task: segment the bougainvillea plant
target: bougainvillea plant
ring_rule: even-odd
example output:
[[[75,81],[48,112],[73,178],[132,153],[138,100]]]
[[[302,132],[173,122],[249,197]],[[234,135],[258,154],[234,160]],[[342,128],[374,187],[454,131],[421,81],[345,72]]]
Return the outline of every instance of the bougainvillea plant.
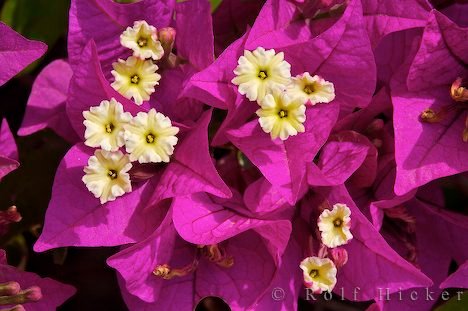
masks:
[[[318,304],[332,310],[352,306],[364,310],[429,310],[448,301],[462,309],[467,307],[465,290],[468,286],[468,72],[468,5],[465,1],[389,0],[184,0],[70,0],[66,58],[50,58],[33,83],[18,136],[40,135],[47,127],[70,146],[57,167],[45,218],[33,250],[39,252],[76,247],[115,247],[106,262],[113,271],[128,310],[221,310],[205,303],[216,298],[231,310],[303,310]],[[53,310],[74,294],[75,288],[8,265],[5,251],[0,250],[0,305],[9,310]],[[0,22],[0,86],[46,52],[44,43],[27,40]],[[0,127],[0,179],[20,166],[16,144],[6,119]],[[10,224],[21,220],[21,205],[0,212],[0,234],[6,234]]]

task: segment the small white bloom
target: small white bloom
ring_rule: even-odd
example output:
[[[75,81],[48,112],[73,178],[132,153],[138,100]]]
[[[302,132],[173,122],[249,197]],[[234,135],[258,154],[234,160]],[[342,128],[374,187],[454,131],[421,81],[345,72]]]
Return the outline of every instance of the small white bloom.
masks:
[[[128,156],[123,154],[121,151],[113,152],[102,150],[96,150],[94,156],[91,156],[88,161],[88,165],[84,169],[85,175],[82,179],[89,191],[94,194],[95,197],[100,199],[101,204],[112,201],[126,193],[131,192],[132,188],[128,172],[132,167]]]
[[[143,60],[136,57],[132,56],[125,60],[119,59],[118,62],[114,62],[113,65],[114,70],[111,72],[115,79],[115,81],[110,85],[117,91],[125,97],[129,99],[133,98],[136,104],[141,105],[145,100],[149,100],[151,94],[155,92],[155,86],[158,85],[161,77],[157,72],[158,66],[150,60]]]
[[[261,104],[261,108],[256,113],[259,117],[259,122],[262,128],[266,133],[270,133],[272,139],[276,139],[278,136],[281,140],[285,140],[290,136],[294,136],[301,132],[306,131],[303,124],[306,119],[305,111],[306,107],[300,99],[290,97],[284,92],[278,89],[275,89],[272,94],[267,94]]]
[[[338,203],[334,205],[332,210],[324,210],[319,217],[318,222],[318,227],[321,232],[322,242],[325,245],[330,248],[332,248],[349,243],[347,242],[353,238],[353,236],[350,231],[351,221],[351,217],[350,219],[351,212],[347,205]]]
[[[179,128],[172,125],[171,120],[167,117],[152,108],[148,113],[140,112],[133,119],[131,123],[125,126],[125,139],[126,150],[130,155],[130,160],[142,163],[147,163],[170,162],[170,157],[174,151],[174,147],[177,143],[178,139],[175,135],[179,132]]]
[[[89,111],[84,111],[83,116],[85,119],[83,123],[86,128],[85,135],[85,145],[92,147],[99,147],[107,151],[116,151],[124,145],[124,130],[123,126],[131,121],[132,117],[130,113],[124,112],[122,104],[113,98],[109,101],[105,100],[101,102],[99,106],[91,107]]]
[[[239,94],[246,95],[249,100],[261,102],[265,96],[277,88],[284,89],[290,81],[291,73],[290,74],[291,67],[289,63],[285,61],[283,52],[276,54],[274,49],[266,50],[261,47],[259,47],[252,52],[247,50],[244,51],[244,55],[238,59],[238,65],[234,71],[236,76],[232,81],[233,84],[238,85]]]
[[[317,75],[311,76],[307,71],[302,74],[292,78],[291,82],[288,86],[287,91],[290,96],[300,98],[306,104],[309,100],[312,106],[318,103],[328,103],[335,99],[335,91],[333,83],[329,82],[325,80],[321,77]]]
[[[300,263],[300,267],[303,271],[304,283],[306,287],[310,288],[313,292],[318,294],[324,292],[322,291],[327,291],[331,292],[336,284],[337,280],[336,278],[337,270],[334,264],[331,260],[327,258],[311,257],[307,257]]]
[[[164,54],[163,48],[158,38],[157,29],[153,26],[149,25],[146,21],[135,21],[133,27],[129,27],[121,34],[120,39],[121,45],[130,49],[133,50],[133,56],[141,58],[146,59],[150,58],[154,60],[160,60]]]

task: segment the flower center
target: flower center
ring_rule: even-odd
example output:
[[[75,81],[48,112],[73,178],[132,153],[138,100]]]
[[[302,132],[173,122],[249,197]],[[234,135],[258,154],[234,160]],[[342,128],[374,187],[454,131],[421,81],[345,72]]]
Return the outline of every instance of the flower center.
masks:
[[[310,277],[314,278],[318,277],[319,271],[316,269],[312,269],[309,274],[310,276]]]
[[[334,227],[341,227],[343,223],[343,220],[339,218],[338,218],[334,220],[333,223]]]
[[[135,74],[135,76],[134,74],[131,78],[131,83],[134,84],[138,84],[140,80],[140,77],[139,76]]]
[[[113,170],[109,170],[108,173],[109,178],[113,180],[115,180],[118,176],[118,175],[117,171]]]
[[[452,84],[450,92],[451,94],[452,99],[457,102],[468,102],[468,89],[465,84],[465,86],[463,86],[464,82],[467,83],[461,78],[457,78]]]
[[[268,75],[266,71],[262,70],[260,70],[258,74],[258,77],[262,80],[266,80],[264,79],[268,78]]]
[[[286,118],[288,116],[288,112],[284,110],[280,110],[278,113],[278,116],[281,118]]]
[[[314,93],[315,89],[314,85],[312,84],[308,84],[304,87],[303,91],[307,94],[309,95],[313,93]]]
[[[225,249],[221,247],[216,244],[212,245],[205,245],[207,246],[199,245],[198,247],[203,255],[209,260],[214,263],[221,267],[225,268],[229,268],[233,266],[234,264],[234,259],[232,256],[228,255]]]
[[[108,123],[110,124],[106,124],[105,127],[106,132],[110,134],[111,133],[112,133],[115,127],[113,124],[114,123]]]
[[[150,144],[154,143],[155,139],[155,135],[154,135],[151,133],[150,133],[146,135],[146,141],[149,145]]]
[[[147,46],[147,39],[142,37],[140,37],[137,41],[137,45],[138,43],[139,47],[143,47]]]

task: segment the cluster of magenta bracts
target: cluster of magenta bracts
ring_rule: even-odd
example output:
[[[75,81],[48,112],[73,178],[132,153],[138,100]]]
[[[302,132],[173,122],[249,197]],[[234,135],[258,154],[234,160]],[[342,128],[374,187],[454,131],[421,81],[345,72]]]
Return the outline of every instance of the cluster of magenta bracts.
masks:
[[[6,252],[0,248],[0,311],[48,310],[56,308],[74,294],[75,288],[47,278],[42,278],[35,274],[23,271],[8,264]],[[46,50],[46,45],[40,42],[28,40],[0,22],[0,54],[5,63],[0,72],[0,87],[28,65],[43,55]],[[14,138],[6,120],[2,120],[0,131],[0,180],[19,166],[18,157],[18,152]],[[10,225],[21,221],[22,217],[15,205],[0,211],[0,238],[4,237],[8,232]],[[15,61],[5,61],[10,57]],[[8,54],[7,59],[2,53]]]
[[[454,4],[439,12],[424,0],[397,1],[359,0],[293,1],[287,0],[243,1],[225,0],[212,15],[208,1],[145,0],[124,5],[105,0],[71,0],[68,60],[55,60],[37,77],[19,135],[28,135],[48,126],[72,144],[57,171],[43,232],[35,245],[36,251],[69,246],[122,246],[120,251],[108,259],[108,264],[117,270],[123,297],[130,310],[155,309],[192,309],[205,296],[219,296],[234,310],[295,310],[306,286],[314,293],[337,290],[347,300],[376,301],[375,308],[427,310],[433,301],[379,300],[379,289],[385,288],[393,298],[402,291],[429,289],[436,294],[449,287],[466,288],[468,216],[447,210],[439,178],[468,172],[466,89],[468,54],[467,5]],[[177,139],[157,144],[171,124],[177,124]],[[282,300],[272,299],[272,290],[280,288],[288,294]],[[459,266],[457,272],[447,275],[452,260]],[[109,167],[109,159],[122,166]],[[44,96],[53,87],[55,96]],[[110,154],[96,154],[93,147]],[[39,115],[34,113],[37,108],[47,111]]]

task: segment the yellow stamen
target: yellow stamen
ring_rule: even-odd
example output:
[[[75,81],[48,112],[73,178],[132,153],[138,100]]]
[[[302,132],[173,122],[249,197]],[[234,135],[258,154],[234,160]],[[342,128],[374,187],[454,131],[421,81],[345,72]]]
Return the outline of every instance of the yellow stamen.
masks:
[[[262,70],[258,73],[258,77],[263,80],[265,80],[268,76],[266,72]]]
[[[145,47],[147,44],[147,39],[145,38],[139,38],[137,42],[137,44],[141,47]]]
[[[312,278],[313,278],[317,277],[319,273],[317,269],[312,269],[309,274]]]
[[[112,133],[112,132],[114,129],[114,125],[111,123],[107,124],[106,123],[105,128],[107,133]]]
[[[140,80],[139,76],[137,75],[133,75],[131,78],[131,82],[134,84],[138,84]]]
[[[310,84],[309,84],[305,86],[303,90],[304,90],[305,93],[309,95],[313,93],[314,93],[315,88],[314,85]]]
[[[278,114],[280,118],[284,118],[288,116],[288,115],[287,111],[281,110],[280,111]]]
[[[224,249],[215,244],[216,245],[208,245],[204,247],[201,249],[204,256],[210,260],[212,262],[224,268],[229,268],[233,266],[234,262],[234,258],[231,256],[226,254]]]
[[[178,269],[174,269],[169,266],[168,264],[158,265],[152,272],[154,276],[160,277],[166,280],[169,280],[175,277],[182,277],[187,275],[195,270],[199,262],[195,260],[194,262],[184,267]]]
[[[148,144],[152,144],[155,140],[155,136],[154,135],[150,133],[150,135],[149,133],[146,137],[146,141]]]
[[[108,172],[108,176],[112,179],[116,179],[118,176],[117,172],[114,170],[109,170]]]
[[[341,227],[343,223],[343,220],[339,218],[338,218],[333,221],[333,225],[336,227]]]

